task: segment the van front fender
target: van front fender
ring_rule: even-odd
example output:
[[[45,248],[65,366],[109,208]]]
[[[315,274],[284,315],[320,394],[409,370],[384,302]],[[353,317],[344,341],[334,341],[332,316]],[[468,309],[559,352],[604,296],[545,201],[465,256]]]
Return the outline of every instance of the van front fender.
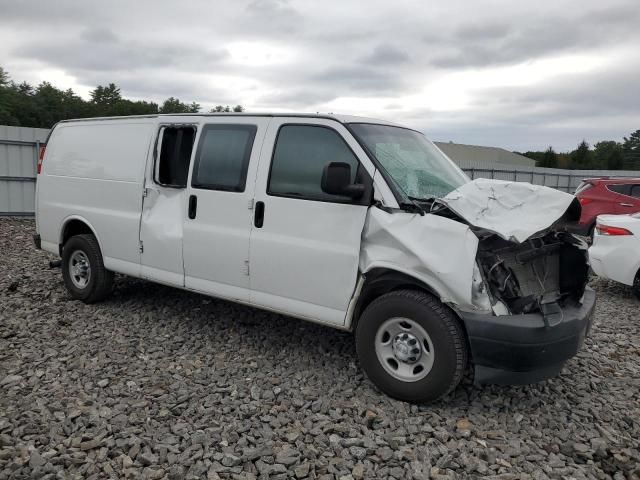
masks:
[[[373,206],[369,210],[362,238],[359,267],[361,273],[365,274],[373,269],[382,268],[396,271],[416,279],[433,289],[442,302],[464,310],[474,310],[472,299],[473,272],[479,240],[467,225],[441,216],[430,214],[422,215],[396,211],[391,214]]]

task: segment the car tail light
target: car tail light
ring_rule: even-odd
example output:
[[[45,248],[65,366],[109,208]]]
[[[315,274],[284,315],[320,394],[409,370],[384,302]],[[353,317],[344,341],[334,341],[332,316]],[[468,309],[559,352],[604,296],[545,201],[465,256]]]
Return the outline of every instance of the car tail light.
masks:
[[[621,227],[610,226],[599,224],[597,224],[596,227],[597,232],[602,235],[617,236],[634,235],[631,231]]]
[[[45,155],[46,145],[44,145],[40,147],[40,149],[37,164],[37,174],[40,174],[42,169],[42,165],[44,156]]]
[[[580,197],[578,200],[582,206],[585,206],[592,202],[593,200],[589,198]]]

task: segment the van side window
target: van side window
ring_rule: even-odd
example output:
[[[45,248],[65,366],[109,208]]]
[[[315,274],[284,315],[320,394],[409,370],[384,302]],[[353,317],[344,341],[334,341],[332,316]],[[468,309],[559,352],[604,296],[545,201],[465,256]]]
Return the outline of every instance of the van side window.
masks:
[[[354,182],[358,171],[359,163],[357,158],[340,135],[332,129],[321,126],[299,125],[286,125],[281,127],[278,133],[272,161],[267,193],[271,195],[313,200],[340,202],[350,202],[347,197],[328,194],[322,191],[321,182],[324,166],[331,162],[344,162],[351,165],[351,181]]]
[[[194,126],[172,127],[162,127],[161,131],[162,135],[162,142],[160,146],[160,153],[157,162],[154,178],[156,182],[162,185],[173,187],[182,188],[186,187],[190,160],[196,133]]]
[[[255,125],[216,125],[205,125],[199,141],[192,178],[192,187],[197,188],[239,192],[243,192],[245,188],[247,172],[253,144],[257,129]]]

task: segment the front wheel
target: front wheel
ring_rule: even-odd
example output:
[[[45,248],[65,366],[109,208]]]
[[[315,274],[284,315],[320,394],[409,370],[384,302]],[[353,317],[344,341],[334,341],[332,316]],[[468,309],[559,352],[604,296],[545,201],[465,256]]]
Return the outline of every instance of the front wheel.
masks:
[[[84,234],[71,237],[64,245],[62,257],[62,272],[65,286],[73,298],[88,303],[93,303],[104,299],[111,291],[114,276],[112,272],[105,269],[100,248],[96,239],[93,235]]]
[[[453,390],[461,380],[468,361],[468,352],[463,330],[456,316],[433,296],[416,290],[401,290],[386,294],[373,301],[363,312],[356,329],[356,347],[362,368],[373,383],[386,394],[398,399],[411,402],[428,402],[436,400]]]

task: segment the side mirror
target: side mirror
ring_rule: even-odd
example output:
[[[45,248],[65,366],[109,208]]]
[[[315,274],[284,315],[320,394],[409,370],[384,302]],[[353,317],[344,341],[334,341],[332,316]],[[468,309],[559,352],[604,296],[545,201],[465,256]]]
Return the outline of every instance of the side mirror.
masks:
[[[330,162],[324,166],[321,183],[322,191],[328,194],[347,196],[353,199],[361,198],[365,191],[364,184],[351,184],[351,167],[348,163],[340,162]]]

